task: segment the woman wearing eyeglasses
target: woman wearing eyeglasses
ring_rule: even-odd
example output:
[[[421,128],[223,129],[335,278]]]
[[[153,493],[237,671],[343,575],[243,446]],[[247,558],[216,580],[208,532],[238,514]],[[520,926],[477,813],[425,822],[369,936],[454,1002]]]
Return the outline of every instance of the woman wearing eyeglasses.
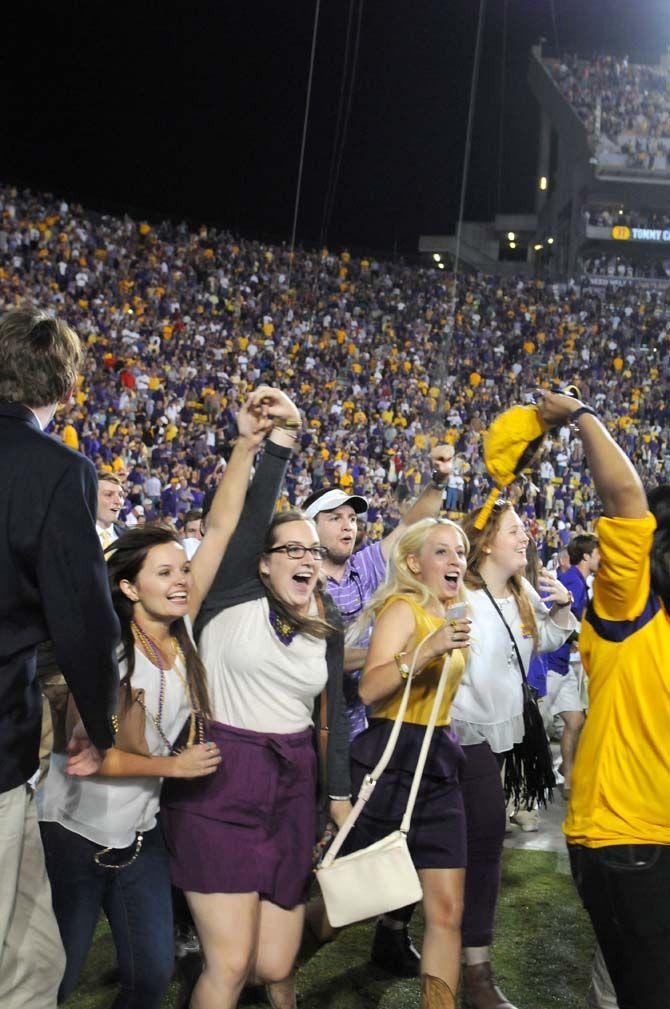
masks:
[[[290,975],[300,943],[316,830],[317,798],[317,758],[314,733],[321,714],[320,694],[327,689],[328,747],[326,794],[331,797],[330,815],[340,823],[349,811],[348,725],[342,694],[343,637],[336,608],[318,590],[323,552],[314,523],[296,510],[272,516],[300,423],[299,411],[285,395],[268,390],[267,408],[276,421],[247,498],[242,518],[203,609],[198,627],[200,654],[205,664],[212,715],[208,733],[221,750],[222,763],[217,773],[200,787],[175,783],[164,797],[168,845],[171,851],[173,883],[185,891],[201,941],[206,966],[192,995],[192,1009],[233,1009],[247,980],[266,984],[282,981]]]

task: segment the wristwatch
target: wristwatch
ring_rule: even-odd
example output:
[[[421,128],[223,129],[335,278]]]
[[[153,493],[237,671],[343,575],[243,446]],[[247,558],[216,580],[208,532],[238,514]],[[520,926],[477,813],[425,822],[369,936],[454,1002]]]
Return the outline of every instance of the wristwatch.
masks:
[[[393,655],[402,681],[406,682],[410,674],[410,667],[402,658],[408,653],[404,652],[400,652]]]
[[[581,416],[587,414],[592,416],[597,417],[597,412],[588,406],[582,406],[572,413],[569,417],[569,422],[573,423]]]

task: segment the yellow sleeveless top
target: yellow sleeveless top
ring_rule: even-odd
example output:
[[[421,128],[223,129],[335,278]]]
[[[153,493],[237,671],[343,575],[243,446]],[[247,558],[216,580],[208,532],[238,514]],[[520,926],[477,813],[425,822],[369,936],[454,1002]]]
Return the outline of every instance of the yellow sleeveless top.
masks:
[[[434,659],[413,681],[407,708],[403,722],[426,726],[429,720],[444,661],[444,654]],[[465,661],[461,650],[453,650],[451,654],[451,661],[445,690],[436,722],[438,726],[448,726],[450,709],[465,668]],[[415,647],[442,624],[443,620],[429,613],[411,596],[398,594],[390,597],[384,608],[398,600],[402,600],[411,606],[415,619]],[[395,719],[399,709],[405,684],[403,683],[395,693],[372,707],[372,717],[376,718]],[[412,651],[403,660],[411,665]]]

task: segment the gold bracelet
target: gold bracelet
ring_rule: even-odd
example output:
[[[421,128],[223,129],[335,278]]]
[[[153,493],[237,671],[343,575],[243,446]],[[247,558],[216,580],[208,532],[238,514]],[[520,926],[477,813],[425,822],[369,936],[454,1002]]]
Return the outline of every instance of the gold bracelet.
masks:
[[[410,674],[410,667],[403,661],[403,657],[408,653],[405,652],[399,652],[394,655],[394,661],[395,661],[402,681],[406,682]]]

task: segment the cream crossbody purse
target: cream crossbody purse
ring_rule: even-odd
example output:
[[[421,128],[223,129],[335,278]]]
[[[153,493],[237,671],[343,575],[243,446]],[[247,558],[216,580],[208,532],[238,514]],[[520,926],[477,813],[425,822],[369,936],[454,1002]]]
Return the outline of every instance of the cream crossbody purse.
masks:
[[[407,846],[407,837],[422,775],[444,691],[450,664],[450,654],[446,655],[415,771],[408,801],[400,828],[374,844],[337,859],[338,853],[374,790],[394,751],[407,707],[419,649],[426,640],[437,632],[438,628],[420,642],[415,650],[400,706],[387,744],[377,765],[363,780],[357,801],[316,872],[331,927],[340,927],[385,913],[419,901],[422,897],[422,887]]]

